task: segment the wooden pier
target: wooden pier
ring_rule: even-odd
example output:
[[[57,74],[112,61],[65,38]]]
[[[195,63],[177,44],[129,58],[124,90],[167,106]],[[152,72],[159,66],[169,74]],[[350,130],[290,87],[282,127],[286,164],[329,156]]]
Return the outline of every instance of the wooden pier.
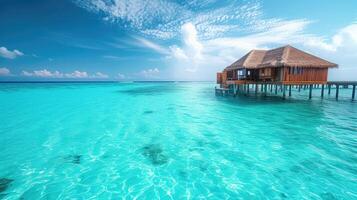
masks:
[[[311,99],[313,95],[313,90],[321,89],[320,97],[323,98],[325,97],[325,90],[327,90],[327,95],[330,96],[331,94],[331,89],[335,89],[335,99],[338,100],[339,98],[339,93],[341,88],[352,88],[351,100],[355,102],[356,96],[356,91],[357,81],[329,81],[325,83],[317,84],[299,84],[293,83],[271,82],[258,82],[260,83],[255,82],[254,84],[247,81],[240,81],[236,82],[232,82],[225,88],[216,87],[215,90],[216,94],[219,94],[224,96],[231,95],[235,96],[239,94],[250,95],[250,90],[254,91],[254,94],[257,95],[259,90],[263,96],[267,96],[269,90],[271,94],[277,95],[279,90],[282,94],[283,99],[287,98],[286,97],[286,93],[287,91],[290,98],[292,95],[292,88],[296,88],[298,92],[308,89],[309,93],[308,98]]]

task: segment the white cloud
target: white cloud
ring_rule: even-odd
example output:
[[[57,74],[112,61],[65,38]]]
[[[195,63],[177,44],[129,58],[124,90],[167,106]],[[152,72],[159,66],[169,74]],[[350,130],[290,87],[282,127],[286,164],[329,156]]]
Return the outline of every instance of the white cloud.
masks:
[[[183,46],[181,47],[177,47],[179,46],[174,45],[170,47],[171,53],[171,57],[172,57],[176,60],[176,64],[174,65],[180,65],[185,68],[186,71],[191,72],[195,72],[198,66],[201,62],[203,58],[202,52],[203,48],[203,47],[199,40],[198,40],[196,27],[191,23],[186,23],[181,27]]]
[[[127,77],[123,74],[119,73],[117,74],[117,78],[121,80],[126,78]]]
[[[197,1],[184,1],[177,3],[173,1],[165,0],[122,0],[118,1],[96,0],[75,0],[76,4],[92,12],[99,13],[104,16],[104,20],[120,24],[126,28],[130,28],[147,35],[162,39],[167,39],[179,35],[181,25],[190,22],[196,26],[201,38],[209,38],[218,36],[226,32],[239,29],[242,30],[248,30],[255,26],[261,26],[262,22],[259,19],[262,15],[260,3],[256,1],[240,1],[236,0],[227,2],[227,3],[215,0]]]
[[[329,51],[333,51],[335,52],[339,50],[352,52],[357,50],[357,24],[353,22],[353,24],[347,26],[338,31],[331,39],[330,42],[326,41],[324,38],[318,37],[314,37],[308,38],[308,40],[304,43],[307,45]]]
[[[154,79],[159,78],[159,74],[160,72],[158,68],[151,68],[153,69],[142,70],[140,73],[140,74],[143,78]]]
[[[7,68],[3,67],[1,68],[0,69],[0,76],[6,76],[10,75],[10,70]]]
[[[74,72],[65,74],[66,77],[69,78],[85,78],[89,77],[87,72],[83,72],[76,70]]]
[[[303,30],[312,22],[307,20],[292,20],[290,21],[282,21],[277,24],[273,26],[268,30],[254,34],[238,37],[225,37],[209,40],[205,44],[207,48],[206,50],[209,51],[225,50],[229,49],[234,50],[247,51],[258,48],[263,49],[267,48],[267,46],[275,45],[283,45],[293,43],[299,43],[305,41],[306,38],[311,37],[303,33]]]
[[[183,41],[186,46],[186,52],[190,55],[196,59],[201,59],[202,44],[198,41],[197,32],[196,28],[195,27],[192,23],[187,23],[182,26]]]
[[[27,76],[28,77],[33,76],[33,74],[34,73],[30,72],[23,70],[22,73],[23,76]]]
[[[62,78],[64,75],[58,71],[56,71],[52,72],[46,69],[42,69],[44,70],[34,70],[33,72],[23,71],[22,70],[22,75],[27,76],[39,77],[46,78],[44,77],[49,78]]]
[[[104,55],[101,57],[108,59],[112,59],[119,60],[124,59],[122,57],[111,55]]]
[[[144,47],[149,48],[159,53],[164,54],[168,54],[169,52],[169,50],[165,48],[160,45],[148,40],[144,38],[139,37],[135,37],[135,39],[136,39],[138,43],[136,43],[140,46]]]
[[[22,71],[22,75],[24,76],[31,77],[50,78],[88,78],[89,76],[87,72],[83,72],[76,70],[74,72],[70,73],[64,73],[57,71],[51,71],[46,69],[42,69],[42,70],[26,71]],[[98,76],[98,72],[97,74],[94,76]],[[103,73],[102,75],[104,75]]]
[[[16,49],[12,51],[7,49],[6,47],[0,47],[0,56],[6,58],[10,59],[14,59],[19,56],[23,56],[24,54],[20,51]]]
[[[101,72],[96,72],[94,76],[92,77],[97,78],[99,78],[104,79],[109,78],[109,75],[105,74]]]

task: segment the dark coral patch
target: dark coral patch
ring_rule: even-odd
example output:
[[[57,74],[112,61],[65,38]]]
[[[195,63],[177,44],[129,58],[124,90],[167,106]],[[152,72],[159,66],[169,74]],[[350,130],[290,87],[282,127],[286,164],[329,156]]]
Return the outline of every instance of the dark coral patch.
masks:
[[[178,173],[178,174],[182,179],[187,180],[188,178],[188,173],[182,170],[181,169]]]
[[[4,178],[0,178],[0,193],[4,192],[9,186],[13,181],[13,179]]]
[[[324,200],[336,200],[337,199],[333,194],[329,192],[325,192],[325,193],[320,194],[320,197]]]
[[[148,110],[149,111],[144,111],[144,114],[150,114],[154,113],[154,111]]]
[[[83,156],[79,155],[67,155],[69,156],[65,156],[64,158],[67,163],[78,164],[82,163],[81,162],[81,157]]]
[[[162,165],[168,162],[169,158],[164,154],[162,149],[160,145],[156,144],[149,144],[151,145],[144,146],[142,149],[142,155],[149,159],[150,161],[153,165]]]
[[[118,92],[123,93],[133,96],[144,95],[152,96],[157,95],[161,95],[169,93],[173,93],[180,90],[181,89],[177,86],[174,87],[170,84],[161,84],[163,85],[153,86],[138,87],[126,90],[121,90]]]
[[[280,197],[283,199],[286,199],[288,196],[284,193],[280,193]]]

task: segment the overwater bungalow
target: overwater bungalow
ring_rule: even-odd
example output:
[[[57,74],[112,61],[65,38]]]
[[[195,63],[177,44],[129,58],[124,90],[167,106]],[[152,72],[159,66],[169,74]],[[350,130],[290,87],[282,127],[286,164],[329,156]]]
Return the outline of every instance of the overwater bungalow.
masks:
[[[223,72],[217,73],[217,82],[223,88],[233,84],[241,84],[268,83],[288,85],[327,84],[328,70],[330,68],[337,67],[338,65],[288,45],[282,47],[270,50],[252,50],[241,58],[224,69]]]
[[[291,96],[291,90],[294,85],[300,90],[301,86],[305,88],[309,87],[309,97],[311,100],[312,94],[312,88],[321,86],[321,97],[324,97],[324,90],[325,84],[328,88],[328,94],[330,94],[332,85],[334,86],[336,91],[336,99],[338,99],[340,85],[346,88],[352,85],[352,100],[355,100],[357,81],[328,81],[328,72],[330,68],[338,67],[338,65],[288,45],[274,49],[268,50],[252,50],[238,60],[227,67],[221,72],[217,73],[217,83],[221,86],[215,90],[222,94],[231,93],[236,94],[241,91],[248,93],[251,86],[255,89],[255,93],[257,93],[259,86],[261,91],[264,91],[265,96],[267,93],[267,87],[269,87],[272,93],[274,85],[275,87],[275,95],[278,91],[278,86],[283,93],[283,97],[285,98],[285,91],[289,86],[289,96]]]

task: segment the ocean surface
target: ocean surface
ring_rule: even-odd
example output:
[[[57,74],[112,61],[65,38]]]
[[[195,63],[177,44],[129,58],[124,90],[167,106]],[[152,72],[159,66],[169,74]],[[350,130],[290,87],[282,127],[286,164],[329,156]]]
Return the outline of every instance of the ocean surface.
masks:
[[[351,102],[351,89],[341,89],[339,102],[334,99],[334,90],[321,101],[319,89],[313,90],[313,99],[308,101],[308,90],[299,93],[294,89],[292,97],[284,100],[279,96],[248,96],[228,97],[216,96],[214,92],[215,83],[169,83],[153,83],[0,83],[0,199],[47,199],[232,199],[357,199],[357,102]]]

